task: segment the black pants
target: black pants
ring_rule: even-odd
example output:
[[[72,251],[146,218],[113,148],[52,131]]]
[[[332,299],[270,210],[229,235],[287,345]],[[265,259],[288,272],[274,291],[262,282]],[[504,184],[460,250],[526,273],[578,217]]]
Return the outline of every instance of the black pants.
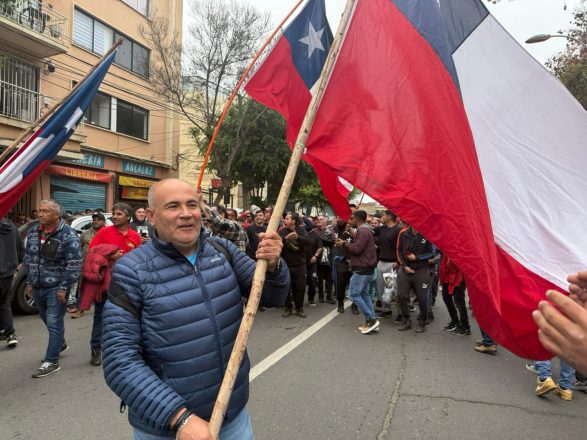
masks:
[[[352,274],[350,270],[350,264],[345,260],[337,260],[335,264],[336,278],[336,295],[338,303],[341,304],[344,302],[346,288],[348,287]]]
[[[452,322],[458,323],[460,326],[468,328],[469,326],[469,322],[465,296],[466,285],[464,279],[461,284],[455,287],[452,295],[449,294],[449,289],[448,284],[443,284],[442,289],[442,293],[443,299],[449,313]]]
[[[317,264],[315,263],[313,264],[307,264],[306,268],[307,272],[306,279],[307,277],[308,295],[308,300],[313,301],[316,295],[317,273]]]
[[[0,278],[0,329],[5,335],[9,335],[14,333],[12,312],[11,309],[11,305],[13,297],[10,287],[11,288],[12,276]]]
[[[325,283],[326,296],[328,299],[332,298],[333,285],[332,272],[332,267],[328,265],[324,264],[318,264],[317,272],[318,276],[318,295],[320,299],[324,298],[324,285]]]
[[[303,307],[306,287],[306,265],[300,265],[298,266],[288,266],[291,280],[291,286],[286,300],[285,307],[287,309],[292,309],[292,300],[296,309],[302,309]]]
[[[398,299],[401,315],[407,320],[410,316],[409,308],[410,300],[410,289],[414,289],[417,297],[420,313],[418,319],[420,321],[425,321],[427,318],[430,288],[430,275],[428,267],[424,267],[417,270],[412,274],[406,273],[402,266],[399,268],[397,281]]]

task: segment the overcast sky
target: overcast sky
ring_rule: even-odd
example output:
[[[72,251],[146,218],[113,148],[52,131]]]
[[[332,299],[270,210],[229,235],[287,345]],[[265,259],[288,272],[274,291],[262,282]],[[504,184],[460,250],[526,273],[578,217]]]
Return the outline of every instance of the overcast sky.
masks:
[[[548,58],[564,49],[566,41],[562,38],[557,38],[538,44],[527,45],[523,43],[530,36],[541,33],[555,33],[568,28],[572,15],[573,9],[580,4],[582,0],[566,0],[567,10],[563,8],[564,0],[503,0],[496,4],[485,2],[492,13],[510,33],[513,37],[520,41],[527,50],[541,62],[545,62]],[[297,0],[248,0],[257,8],[271,13],[276,26],[295,4]],[[329,21],[333,32],[335,32],[345,4],[347,0],[326,0],[326,5]]]

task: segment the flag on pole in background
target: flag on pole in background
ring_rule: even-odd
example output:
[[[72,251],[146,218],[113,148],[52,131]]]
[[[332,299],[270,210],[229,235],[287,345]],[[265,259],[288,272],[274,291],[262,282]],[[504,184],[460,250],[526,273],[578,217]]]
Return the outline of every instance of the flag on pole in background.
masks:
[[[587,210],[586,151],[587,123],[585,112],[563,86],[521,48],[490,14],[480,0],[358,0],[307,144],[308,157],[328,164],[333,171],[406,220],[451,258],[465,274],[472,307],[482,328],[499,343],[525,359],[544,359],[550,357],[537,338],[537,329],[530,315],[549,288],[566,289],[566,275],[585,267],[587,260]]]
[[[312,90],[316,86],[333,41],[333,36],[326,17],[324,0],[309,0],[299,14],[287,27],[272,49],[253,74],[245,86],[245,91],[256,101],[279,112],[287,121],[287,141],[289,146],[293,148],[312,97]],[[338,215],[346,219],[350,214],[348,203],[349,190],[336,174],[332,172],[327,162],[310,157],[302,157],[312,166],[319,179],[323,192]]]
[[[116,54],[116,50],[106,58],[102,62],[55,112],[25,143],[16,153],[12,155],[0,169],[0,217],[5,216],[55,158],[62,147],[71,136],[93,99]]]

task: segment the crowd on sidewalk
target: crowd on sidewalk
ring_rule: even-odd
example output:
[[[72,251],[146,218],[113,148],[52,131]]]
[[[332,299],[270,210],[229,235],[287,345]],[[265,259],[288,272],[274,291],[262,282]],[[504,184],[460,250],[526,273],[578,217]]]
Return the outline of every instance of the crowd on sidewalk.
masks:
[[[348,221],[323,214],[315,216],[289,211],[283,213],[277,235],[267,234],[267,225],[274,210],[254,206],[242,213],[220,206],[210,208],[202,198],[179,181],[165,181],[150,193],[149,207],[132,208],[123,202],[112,207],[112,226],[107,226],[104,213],[92,211],[92,225],[80,237],[67,223],[60,206],[55,200],[44,200],[36,213],[40,225],[29,230],[25,248],[14,223],[7,219],[0,220],[0,338],[13,348],[19,345],[10,310],[10,281],[22,263],[27,271],[27,293],[31,295],[48,332],[48,345],[43,361],[32,377],[41,378],[60,370],[59,357],[68,347],[65,341],[64,318],[69,311],[72,318],[79,318],[93,307],[93,323],[89,343],[90,364],[94,366],[115,362],[112,341],[124,333],[126,339],[146,338],[141,344],[155,344],[144,353],[149,376],[162,374],[163,360],[157,358],[158,342],[138,329],[139,336],[125,333],[139,318],[156,328],[162,325],[158,314],[173,314],[176,320],[187,323],[192,315],[179,306],[188,299],[179,295],[172,306],[168,298],[176,287],[183,296],[194,285],[200,286],[204,300],[211,308],[197,310],[205,314],[213,310],[234,310],[227,323],[225,315],[213,324],[235,332],[234,324],[242,315],[242,303],[237,314],[234,301],[227,303],[219,294],[229,291],[245,298],[252,279],[252,268],[257,258],[270,258],[269,284],[284,295],[265,296],[259,307],[262,312],[267,305],[283,307],[283,319],[306,318],[306,307],[336,307],[337,313],[345,313],[345,301],[350,299],[352,313],[363,316],[357,331],[365,335],[379,333],[382,319],[389,320],[402,332],[424,333],[435,318],[433,309],[440,295],[451,319],[442,329],[456,336],[466,337],[472,334],[465,278],[456,265],[415,229],[388,211],[373,216],[351,204],[352,216]],[[563,400],[572,400],[573,389],[587,391],[587,379],[561,359],[559,382],[554,382],[550,361],[532,361],[525,367],[537,375],[536,395],[541,396],[554,391]],[[138,418],[133,425],[138,431],[155,434],[165,429],[183,429],[194,414],[183,399],[184,410],[168,411],[165,423],[149,430],[149,422]],[[472,347],[479,353],[495,355],[499,347],[481,328],[481,336]],[[148,300],[145,295],[160,295],[157,312],[145,307]],[[228,419],[245,421],[243,402]],[[114,379],[110,385],[117,394],[128,379]],[[185,201],[174,200],[181,191],[185,192]],[[179,403],[170,398],[169,406],[177,409]],[[177,314],[172,307],[180,307]]]

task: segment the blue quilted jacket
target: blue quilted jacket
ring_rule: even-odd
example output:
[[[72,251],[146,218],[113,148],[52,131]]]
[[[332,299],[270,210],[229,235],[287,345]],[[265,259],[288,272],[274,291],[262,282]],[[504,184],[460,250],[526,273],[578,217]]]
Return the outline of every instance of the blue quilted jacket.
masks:
[[[152,234],[152,241],[128,253],[114,265],[107,303],[104,310],[102,350],[104,374],[107,383],[129,408],[129,421],[132,426],[144,432],[174,438],[168,427],[173,415],[184,406],[203,419],[209,420],[243,315],[242,296],[247,296],[251,288],[255,262],[226,239],[206,237],[200,240],[195,267],[170,244],[159,240]],[[289,272],[282,260],[279,270],[267,275],[262,301],[266,305],[283,305],[289,287]],[[248,398],[249,359],[246,353],[236,379],[225,420],[233,419],[246,405]],[[231,256],[232,266],[225,256],[211,245],[209,240],[215,240],[223,245]]]
[[[36,287],[50,288],[55,286],[59,290],[68,291],[74,283],[78,281],[81,271],[82,259],[80,241],[75,231],[61,220],[54,232],[47,236],[44,245],[40,245],[40,231],[38,227],[33,227],[28,234],[25,255],[25,265],[27,272],[27,284]]]

